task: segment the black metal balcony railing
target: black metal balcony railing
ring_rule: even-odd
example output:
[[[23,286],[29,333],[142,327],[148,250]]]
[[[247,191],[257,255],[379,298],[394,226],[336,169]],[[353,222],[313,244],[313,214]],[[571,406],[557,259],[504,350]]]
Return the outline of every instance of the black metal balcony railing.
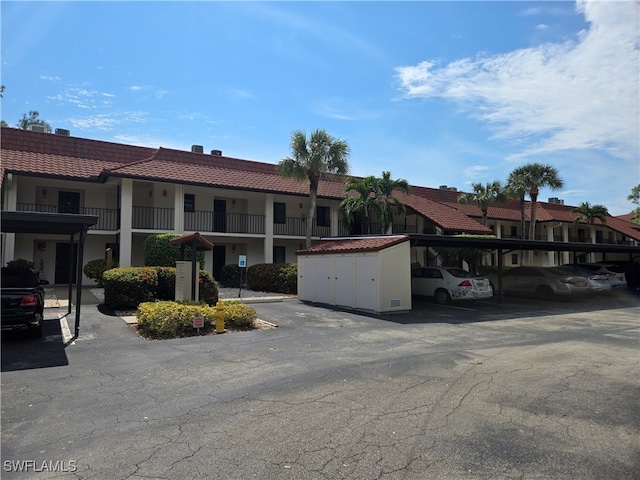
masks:
[[[97,230],[114,231],[120,229],[120,214],[118,209],[114,209],[87,207],[73,207],[52,205],[17,203],[16,207],[16,211],[42,212],[47,213],[70,213],[84,215],[94,215],[98,217],[98,222],[94,225],[89,227],[90,230]]]
[[[174,209],[170,208],[132,206],[132,228],[137,229],[168,230],[174,230],[175,223],[174,220]]]
[[[297,236],[306,237],[306,219],[295,217],[286,217],[284,223],[274,223],[274,235],[293,236]],[[325,237],[331,235],[331,229],[330,225],[322,225],[320,226],[316,224],[316,220],[314,218],[314,224],[312,228],[312,236],[317,237]]]
[[[189,231],[200,231],[226,233],[265,234],[265,215],[229,213],[208,211],[195,211],[193,212],[185,212],[184,230]]]

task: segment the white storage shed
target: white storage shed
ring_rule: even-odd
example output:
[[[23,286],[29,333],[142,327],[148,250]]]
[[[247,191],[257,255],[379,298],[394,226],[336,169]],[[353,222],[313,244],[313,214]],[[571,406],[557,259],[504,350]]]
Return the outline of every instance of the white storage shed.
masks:
[[[327,239],[309,248],[297,251],[298,261],[298,300],[367,311],[382,312],[404,311],[411,310],[411,278],[410,245],[408,236],[376,236]]]

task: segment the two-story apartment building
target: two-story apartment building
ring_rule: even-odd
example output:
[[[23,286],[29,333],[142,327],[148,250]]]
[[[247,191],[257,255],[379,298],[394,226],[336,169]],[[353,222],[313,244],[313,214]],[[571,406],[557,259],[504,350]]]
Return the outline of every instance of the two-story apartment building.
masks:
[[[2,210],[76,213],[98,216],[98,223],[90,229],[85,245],[85,261],[103,257],[110,247],[121,266],[144,264],[144,241],[151,234],[198,232],[214,245],[213,251],[207,253],[204,267],[216,276],[224,264],[237,262],[238,255],[246,255],[248,264],[296,261],[295,252],[304,247],[309,184],[280,176],[275,165],[227,157],[217,149],[205,154],[202,146],[194,145],[191,151],[134,146],[73,137],[64,129],[53,134],[2,127],[0,140],[1,152]],[[521,235],[519,203],[514,201],[490,207],[488,227],[481,224],[478,207],[457,204],[458,191],[450,188],[416,187],[404,199],[408,212],[394,221],[393,233],[492,234],[502,238]],[[640,232],[623,220],[610,217],[605,225],[575,225],[568,205],[539,202],[537,236],[560,243],[557,254],[536,256],[534,263],[543,265],[561,263],[569,258],[562,253],[561,242],[574,241],[638,244]],[[53,235],[2,233],[2,263],[19,258],[33,261],[43,277],[53,283],[67,283],[70,251],[69,239]],[[319,185],[316,214],[313,223],[313,238],[348,235],[348,230],[337,206],[344,197],[344,179],[328,175]],[[411,260],[423,264],[430,261],[428,250],[414,249]],[[520,264],[523,259],[510,253],[504,265]]]

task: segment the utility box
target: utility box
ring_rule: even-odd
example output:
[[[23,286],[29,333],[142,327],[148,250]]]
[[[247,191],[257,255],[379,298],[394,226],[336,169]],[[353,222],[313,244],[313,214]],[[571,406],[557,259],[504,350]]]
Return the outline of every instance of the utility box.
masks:
[[[194,273],[193,272],[193,261],[176,261],[175,301],[185,301],[192,300],[192,291]],[[198,301],[199,299],[199,283],[196,279],[195,286],[195,297],[193,300]],[[199,278],[199,262],[195,262],[197,278]]]
[[[380,236],[328,239],[307,249],[296,252],[298,256],[298,300],[380,313],[411,310],[411,270],[409,241],[407,236]]]

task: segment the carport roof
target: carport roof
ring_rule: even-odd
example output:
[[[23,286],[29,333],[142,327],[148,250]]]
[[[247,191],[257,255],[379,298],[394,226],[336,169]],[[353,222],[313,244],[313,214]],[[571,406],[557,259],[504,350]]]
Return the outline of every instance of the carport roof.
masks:
[[[1,232],[8,233],[63,234],[67,235],[78,234],[85,231],[91,226],[96,224],[98,220],[98,216],[57,213],[2,211],[0,216],[1,224]]]
[[[597,244],[578,242],[558,242],[516,239],[505,239],[489,237],[475,237],[440,235],[423,234],[408,234],[412,246],[423,246],[449,248],[460,248],[464,247],[486,249],[519,250],[564,251],[573,252],[630,253],[640,255],[640,246],[627,245]]]

